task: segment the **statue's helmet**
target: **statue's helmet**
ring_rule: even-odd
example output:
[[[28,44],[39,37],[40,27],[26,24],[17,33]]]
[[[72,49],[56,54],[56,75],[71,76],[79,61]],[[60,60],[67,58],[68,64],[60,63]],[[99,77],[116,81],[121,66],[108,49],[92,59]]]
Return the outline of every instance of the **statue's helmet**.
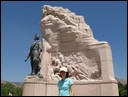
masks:
[[[40,38],[41,37],[37,34],[35,34],[34,40],[39,40]]]

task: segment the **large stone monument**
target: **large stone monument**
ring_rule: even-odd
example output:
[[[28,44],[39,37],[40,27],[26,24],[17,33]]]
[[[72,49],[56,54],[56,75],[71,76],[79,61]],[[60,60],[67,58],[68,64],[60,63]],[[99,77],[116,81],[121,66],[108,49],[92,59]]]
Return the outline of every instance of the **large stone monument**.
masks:
[[[74,82],[75,94],[77,96],[111,96],[118,95],[118,90],[117,81],[115,80],[113,66],[111,51],[111,49],[108,43],[104,41],[99,41],[94,38],[93,33],[90,27],[86,23],[83,16],[81,16],[77,15],[66,8],[58,7],[53,7],[48,5],[44,5],[42,9],[42,15],[40,23],[41,30],[43,39],[42,38],[43,45],[42,43],[43,48],[41,60],[42,60],[40,73],[41,72],[43,76],[43,78],[39,78],[38,76],[26,76],[24,83],[23,94],[24,96],[28,95],[37,96],[35,95],[49,96],[53,96],[58,95],[58,90],[57,83],[60,78],[58,75],[59,71],[59,68],[63,65],[67,66],[69,70],[70,74],[70,76],[73,80]]]

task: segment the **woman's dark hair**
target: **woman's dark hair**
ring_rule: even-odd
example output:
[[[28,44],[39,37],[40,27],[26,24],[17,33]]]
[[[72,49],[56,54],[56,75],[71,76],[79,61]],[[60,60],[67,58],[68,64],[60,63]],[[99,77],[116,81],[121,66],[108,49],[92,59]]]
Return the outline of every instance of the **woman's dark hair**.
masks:
[[[70,77],[69,76],[69,72],[66,72],[66,78]],[[58,75],[62,78],[61,74]],[[60,71],[60,73],[61,73],[61,72]]]

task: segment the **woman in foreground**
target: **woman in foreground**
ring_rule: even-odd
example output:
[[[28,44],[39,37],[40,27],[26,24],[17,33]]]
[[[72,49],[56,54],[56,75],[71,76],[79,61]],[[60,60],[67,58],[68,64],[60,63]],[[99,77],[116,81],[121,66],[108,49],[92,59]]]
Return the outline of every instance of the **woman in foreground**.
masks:
[[[73,82],[69,77],[69,73],[67,68],[65,67],[61,67],[60,70],[60,77],[63,79],[59,80],[58,84],[59,92],[59,96],[74,96],[74,93]]]

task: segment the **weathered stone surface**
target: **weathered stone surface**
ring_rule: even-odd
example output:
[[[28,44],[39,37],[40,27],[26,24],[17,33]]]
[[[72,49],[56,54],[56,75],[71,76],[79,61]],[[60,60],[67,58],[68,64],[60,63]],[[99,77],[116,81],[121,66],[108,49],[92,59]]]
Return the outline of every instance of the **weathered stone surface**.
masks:
[[[99,52],[97,49],[89,49],[88,45],[95,45],[95,47],[100,44],[100,45],[103,44],[109,45],[108,44],[107,42],[100,42],[93,37],[93,33],[90,27],[85,22],[83,16],[76,15],[76,14],[67,9],[65,9],[61,7],[52,7],[48,5],[44,5],[46,6],[43,6],[43,10],[42,17],[40,23],[42,34],[43,37],[48,43],[51,47],[50,51],[51,57],[53,59],[49,59],[49,61],[52,61],[49,67],[49,68],[58,68],[62,66],[60,65],[65,65],[70,68],[70,73],[73,79],[76,80],[90,80],[95,79],[93,80],[101,79],[101,64],[97,63],[100,61]],[[58,62],[57,66],[55,66],[53,67],[52,62],[53,62],[56,61]],[[51,71],[54,72],[54,71],[55,70]]]

